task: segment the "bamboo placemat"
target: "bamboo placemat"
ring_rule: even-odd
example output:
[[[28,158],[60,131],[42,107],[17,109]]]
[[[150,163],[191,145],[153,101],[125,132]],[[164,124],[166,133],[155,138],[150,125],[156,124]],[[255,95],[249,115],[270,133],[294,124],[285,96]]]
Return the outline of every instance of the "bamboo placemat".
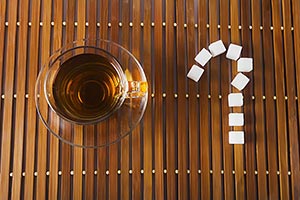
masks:
[[[98,0],[0,0],[0,151],[0,199],[226,199],[298,199],[300,195],[299,143],[300,139],[300,107],[298,98],[300,89],[300,1],[296,0],[266,1],[228,0],[188,0],[114,0],[110,1]],[[144,117],[139,125],[129,136],[106,148],[88,149],[73,147],[60,141],[50,134],[39,119],[35,108],[34,93],[35,82],[41,66],[50,55],[65,44],[82,38],[100,38],[115,41],[130,50],[142,64],[149,83],[149,101]],[[237,90],[230,86],[230,82],[237,73],[236,62],[228,61],[224,55],[212,59],[205,67],[205,71],[198,84],[185,77],[192,64],[195,64],[194,57],[199,51],[218,39],[222,39],[227,48],[230,43],[243,45],[242,57],[253,57],[254,71],[247,74],[251,81],[243,91],[245,105],[241,108],[229,109],[226,95]],[[228,126],[228,116],[229,112],[245,112],[245,126],[241,128],[232,128]],[[245,130],[245,145],[229,145],[227,133],[231,130]],[[73,131],[74,140],[89,142],[83,133],[92,131],[97,128],[105,132],[105,127],[90,127],[86,130],[76,127],[65,127],[65,131]],[[46,113],[47,105],[42,105]]]

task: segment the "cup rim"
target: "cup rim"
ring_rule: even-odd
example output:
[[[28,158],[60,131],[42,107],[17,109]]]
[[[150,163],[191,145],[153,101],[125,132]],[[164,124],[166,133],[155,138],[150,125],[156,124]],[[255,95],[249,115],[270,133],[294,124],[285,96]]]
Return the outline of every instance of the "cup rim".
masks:
[[[54,61],[49,63],[49,68],[46,73],[45,78],[43,82],[43,87],[46,100],[49,106],[52,110],[54,112],[60,117],[69,122],[72,123],[80,125],[92,125],[100,122],[108,118],[116,112],[122,105],[125,99],[125,96],[128,89],[128,83],[126,78],[123,72],[121,65],[115,57],[114,55],[113,55],[109,52],[101,48],[99,48],[95,46],[90,46],[80,45],[82,46],[77,46],[73,48],[68,49],[56,57]],[[101,52],[105,54],[100,54],[114,63],[113,65],[112,65],[115,70],[120,78],[120,81],[124,89],[123,93],[122,91],[122,96],[118,102],[116,106],[111,112],[106,114],[102,117],[98,117],[88,120],[76,121],[72,119],[67,117],[61,112],[59,110],[53,103],[49,98],[48,93],[49,93],[47,89],[48,79],[50,75],[50,70],[55,63],[62,57],[69,52],[76,49],[81,49],[81,48],[85,49],[86,48],[91,48],[96,49],[101,51]],[[107,56],[111,57],[109,58],[105,57]],[[59,69],[62,65],[62,63],[59,67]],[[79,54],[77,55],[81,55],[83,54]],[[71,56],[69,59],[72,58]],[[99,54],[94,54],[97,55]],[[53,72],[56,73],[58,72]]]

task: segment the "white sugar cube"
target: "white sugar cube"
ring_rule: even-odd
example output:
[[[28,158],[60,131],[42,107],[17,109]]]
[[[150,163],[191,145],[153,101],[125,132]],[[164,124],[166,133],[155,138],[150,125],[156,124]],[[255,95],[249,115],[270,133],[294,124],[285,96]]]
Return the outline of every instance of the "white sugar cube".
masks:
[[[231,85],[238,89],[239,91],[243,90],[250,80],[248,77],[241,73],[238,73],[233,80],[232,79]]]
[[[225,52],[226,50],[226,49],[222,41],[223,40],[218,40],[218,41],[211,43],[208,48],[209,48],[210,51],[213,57],[215,57]]]
[[[244,124],[244,114],[242,113],[230,113],[229,116],[229,126],[243,126]]]
[[[226,58],[233,60],[235,60],[236,61],[240,56],[242,50],[242,46],[241,46],[234,44],[230,44],[226,55]]]
[[[195,59],[201,66],[203,66],[210,60],[212,56],[208,50],[204,48],[197,54],[197,57],[196,55]]]
[[[253,59],[251,58],[240,58],[237,63],[237,71],[242,72],[251,72],[253,69]]]
[[[196,82],[198,82],[204,71],[203,69],[196,65],[193,65],[189,72],[188,71],[187,77],[195,81]]]
[[[244,131],[229,131],[229,144],[244,144]]]
[[[243,106],[243,94],[241,93],[232,93],[228,95],[228,101],[229,107],[236,107]]]

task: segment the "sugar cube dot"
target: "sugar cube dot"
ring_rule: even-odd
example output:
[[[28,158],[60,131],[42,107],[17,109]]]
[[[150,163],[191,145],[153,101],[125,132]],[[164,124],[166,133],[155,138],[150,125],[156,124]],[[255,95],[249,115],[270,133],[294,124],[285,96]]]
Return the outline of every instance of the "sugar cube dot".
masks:
[[[202,66],[203,66],[210,60],[212,56],[209,51],[204,48],[197,54],[196,58],[195,56],[195,61],[196,61]]]
[[[243,126],[244,124],[244,114],[242,113],[230,113],[229,116],[229,126]]]
[[[229,144],[244,144],[244,131],[229,131]]]
[[[213,57],[215,57],[225,52],[226,50],[226,49],[222,41],[223,40],[218,40],[218,41],[211,43],[208,48],[209,48],[210,51]]]
[[[230,44],[226,55],[226,58],[233,60],[235,60],[236,61],[240,56],[242,50],[242,46],[241,46],[234,44]]]
[[[239,91],[243,90],[250,80],[248,77],[241,73],[238,73],[233,80],[232,79],[231,85],[238,89]]]
[[[237,63],[237,71],[240,72],[251,72],[253,69],[253,59],[251,58],[240,58]]]
[[[204,71],[203,69],[196,65],[193,65],[189,72],[188,71],[187,77],[195,81],[196,82],[198,82]]]
[[[232,93],[228,95],[228,101],[229,107],[236,107],[243,106],[243,97],[242,93]]]

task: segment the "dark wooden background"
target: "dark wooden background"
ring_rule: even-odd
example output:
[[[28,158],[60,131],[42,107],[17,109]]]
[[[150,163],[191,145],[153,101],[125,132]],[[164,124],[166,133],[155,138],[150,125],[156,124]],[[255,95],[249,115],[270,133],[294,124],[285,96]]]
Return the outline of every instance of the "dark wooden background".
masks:
[[[300,89],[300,0],[161,0],[63,0],[0,0],[0,118],[0,199],[171,199],[228,199],[263,199],[300,199],[299,134],[300,107],[298,98]],[[39,119],[35,109],[34,94],[35,80],[42,64],[52,52],[69,42],[83,38],[101,38],[115,41],[127,48],[140,60],[148,78],[150,89],[149,102],[143,120],[130,136],[117,143],[106,148],[94,149],[73,148],[49,134]],[[254,71],[246,75],[252,80],[243,92],[245,103],[243,108],[228,109],[227,94],[237,91],[230,86],[230,82],[236,73],[236,63],[227,60],[224,55],[211,60],[198,84],[186,78],[187,72],[194,62],[195,54],[210,43],[221,38],[227,47],[232,42],[243,46],[242,56],[254,58]],[[245,145],[228,145],[228,114],[232,112],[245,112]]]

